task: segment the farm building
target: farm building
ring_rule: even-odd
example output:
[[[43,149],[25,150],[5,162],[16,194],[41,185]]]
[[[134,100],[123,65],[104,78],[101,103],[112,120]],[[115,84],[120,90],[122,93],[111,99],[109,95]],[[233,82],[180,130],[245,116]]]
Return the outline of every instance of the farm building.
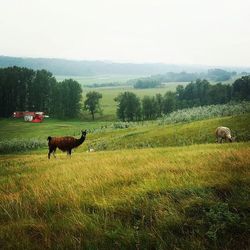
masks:
[[[46,116],[44,112],[40,112],[24,111],[17,111],[13,112],[13,117],[16,118],[24,118],[25,121],[37,123],[40,122],[42,122],[45,117],[49,117],[47,116]]]

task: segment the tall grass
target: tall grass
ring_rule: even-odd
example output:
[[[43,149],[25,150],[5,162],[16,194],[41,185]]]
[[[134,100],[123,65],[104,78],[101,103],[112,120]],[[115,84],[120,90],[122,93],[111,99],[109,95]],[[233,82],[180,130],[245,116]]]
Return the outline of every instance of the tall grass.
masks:
[[[149,122],[127,123],[122,123],[104,124],[98,128],[98,126],[93,127],[88,130],[87,138],[83,144],[75,150],[81,152],[85,151],[89,148],[92,148],[96,151],[125,149],[146,148],[170,146],[179,146],[195,144],[210,143],[215,143],[215,129],[219,126],[226,126],[232,129],[233,133],[233,136],[237,135],[237,141],[246,141],[250,140],[250,131],[249,127],[250,121],[250,114],[244,114],[235,116],[215,118],[187,123],[169,124],[159,123],[148,121]],[[0,153],[12,153],[33,150],[31,149],[47,150],[47,143],[45,134],[53,136],[54,135],[59,134],[59,136],[68,135],[70,130],[59,127],[60,123],[58,122],[53,125],[55,131],[57,127],[56,133],[51,133],[52,123],[48,128],[41,130],[36,130],[36,137],[31,139],[27,139],[30,132],[27,128],[27,132],[21,134],[23,138],[4,140],[0,143]],[[73,136],[76,130],[75,137],[79,137],[78,132],[72,124],[70,127]],[[75,124],[80,128],[87,127],[80,122]],[[21,123],[17,123],[21,131],[23,124]],[[9,133],[11,134],[12,129],[9,129]],[[16,125],[12,128],[16,130]]]
[[[250,149],[250,143],[210,145],[197,145],[188,147],[128,150],[110,152],[76,153],[70,158],[60,153],[57,158],[48,161],[44,155],[38,155],[0,156],[0,248],[7,249],[165,249],[248,249],[250,245],[249,239],[249,201],[250,187],[249,183]]]
[[[23,152],[38,149],[44,148],[48,145],[47,144],[46,140],[37,138],[35,139],[20,139],[4,140],[0,141],[0,154],[6,154],[16,152]]]
[[[114,150],[128,148],[126,149],[137,148],[146,148],[170,146],[180,146],[207,143],[213,143],[216,141],[215,134],[215,129],[219,126],[226,126],[231,128],[233,136],[237,136],[237,141],[250,141],[250,130],[249,126],[250,122],[250,114],[244,114],[244,115],[225,117],[215,118],[187,123],[169,124],[158,124],[149,122],[141,124],[128,124],[124,123],[128,128],[123,128],[122,124],[117,128],[110,131],[108,130],[94,135],[85,143],[91,144],[95,150]]]

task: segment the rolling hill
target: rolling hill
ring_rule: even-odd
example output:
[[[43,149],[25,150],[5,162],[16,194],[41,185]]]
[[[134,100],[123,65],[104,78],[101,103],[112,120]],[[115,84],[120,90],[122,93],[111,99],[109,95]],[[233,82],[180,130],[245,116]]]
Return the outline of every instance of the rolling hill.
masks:
[[[173,64],[153,63],[142,63],[138,64],[132,63],[119,63],[103,61],[92,61],[82,60],[82,61],[51,58],[28,58],[16,57],[0,56],[0,67],[7,67],[14,66],[25,67],[30,68],[36,70],[41,69],[45,69],[51,72],[55,75],[78,76],[105,75],[148,75],[163,74],[167,72],[179,72],[183,71],[190,72],[203,72],[209,69],[214,67],[209,66],[197,65],[177,65]],[[226,70],[239,72],[246,71],[250,71],[250,68],[223,67],[219,67]]]

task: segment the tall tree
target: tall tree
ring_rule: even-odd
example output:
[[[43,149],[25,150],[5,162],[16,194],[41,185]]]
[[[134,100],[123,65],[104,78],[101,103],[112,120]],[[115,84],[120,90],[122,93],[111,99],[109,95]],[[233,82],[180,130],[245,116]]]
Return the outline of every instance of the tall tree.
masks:
[[[157,107],[156,98],[154,97],[144,96],[142,100],[142,115],[144,120],[148,120],[153,119],[157,117]]]
[[[169,91],[164,95],[163,106],[163,110],[164,114],[167,114],[175,110],[176,106],[176,93],[171,91]]]
[[[5,68],[0,70],[0,116],[5,117],[10,117],[15,110],[24,110],[29,108],[28,103],[28,97],[29,99],[28,93],[29,83],[33,82],[34,71],[26,68],[22,68],[14,66],[15,67],[11,67]]]
[[[163,98],[161,94],[156,94],[155,99],[155,109],[156,117],[160,117],[162,115],[163,111]]]
[[[82,95],[82,90],[80,85],[77,81],[70,79],[66,79],[60,83],[59,84],[58,90],[60,91],[59,95],[61,99],[62,106],[61,107],[61,112],[60,116],[66,118],[72,118],[76,117],[79,113],[80,109],[80,103]]]
[[[97,113],[101,113],[100,99],[102,98],[102,94],[98,92],[94,91],[93,91],[86,93],[86,100],[84,102],[84,108],[90,112],[93,120],[95,119],[95,114]]]
[[[233,86],[232,94],[234,99],[237,100],[250,100],[250,75],[246,76],[244,76],[239,79],[238,79],[233,83],[232,88]]]
[[[47,113],[51,113],[52,107],[51,105],[52,101],[51,99],[53,99],[52,90],[55,84],[56,84],[56,80],[53,76],[52,73],[45,70],[37,70],[33,81],[29,88],[29,108],[30,110],[43,111]]]
[[[140,100],[134,93],[130,92],[124,92],[115,98],[115,100],[117,103],[117,117],[123,121],[133,121],[140,120],[141,116],[141,105]]]

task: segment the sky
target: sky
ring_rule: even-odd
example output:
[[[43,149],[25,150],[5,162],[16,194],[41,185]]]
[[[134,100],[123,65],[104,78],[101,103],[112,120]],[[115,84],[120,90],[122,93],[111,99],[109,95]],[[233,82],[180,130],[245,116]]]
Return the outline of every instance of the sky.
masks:
[[[250,66],[250,0],[0,0],[0,55],[26,57],[61,58],[83,60],[105,60],[117,62],[147,63],[156,62],[175,64],[194,64],[224,66]]]

